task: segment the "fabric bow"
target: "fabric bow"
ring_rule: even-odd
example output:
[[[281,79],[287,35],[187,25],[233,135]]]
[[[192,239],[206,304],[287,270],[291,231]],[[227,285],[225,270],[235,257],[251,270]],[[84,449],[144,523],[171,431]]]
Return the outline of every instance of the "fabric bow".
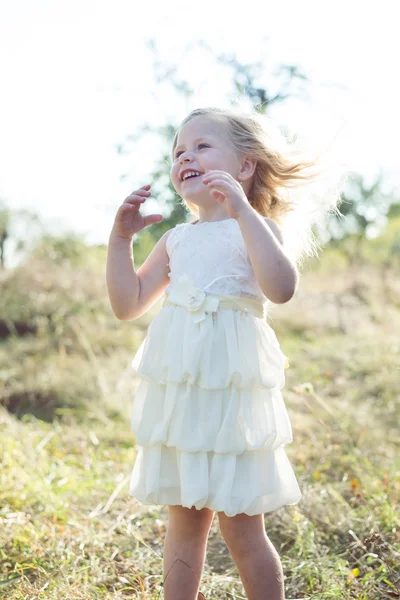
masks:
[[[178,305],[183,306],[190,312],[195,323],[198,323],[204,320],[207,312],[213,312],[217,311],[219,303],[219,299],[214,296],[209,295],[201,288],[196,287],[187,274],[183,274],[179,278],[177,282],[170,291],[168,295],[168,300]]]

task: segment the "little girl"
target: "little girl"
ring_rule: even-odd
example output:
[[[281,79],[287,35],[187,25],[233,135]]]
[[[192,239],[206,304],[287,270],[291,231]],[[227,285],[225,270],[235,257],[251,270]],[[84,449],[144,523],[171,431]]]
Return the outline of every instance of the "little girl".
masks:
[[[148,184],[128,196],[118,210],[110,237],[107,264],[107,285],[113,311],[120,321],[140,318],[165,291],[165,299],[132,363],[140,379],[132,409],[132,427],[139,447],[131,479],[130,494],[144,504],[168,505],[169,520],[164,549],[164,596],[166,600],[192,600],[205,597],[199,591],[209,530],[216,510],[222,534],[238,570],[249,600],[281,600],[285,597],[281,560],[265,532],[263,513],[300,502],[301,491],[283,446],[292,442],[291,426],[282,396],[287,360],[266,318],[269,303],[286,304],[295,294],[300,277],[295,260],[286,248],[284,227],[278,226],[295,206],[286,192],[298,182],[309,180],[311,163],[291,160],[275,143],[259,117],[214,108],[194,110],[181,124],[173,141],[171,177],[175,190],[198,219],[177,225],[162,236],[142,266],[135,272],[132,254],[132,235],[164,218],[158,214],[144,215],[139,212],[151,192]]]

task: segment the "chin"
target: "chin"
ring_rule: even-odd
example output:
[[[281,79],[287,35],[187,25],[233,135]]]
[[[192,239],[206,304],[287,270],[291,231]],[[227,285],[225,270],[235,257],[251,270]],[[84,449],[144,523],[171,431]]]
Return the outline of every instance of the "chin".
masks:
[[[205,205],[207,202],[207,198],[205,198],[200,194],[194,194],[196,193],[191,194],[186,193],[181,195],[182,199],[197,205],[201,204]]]

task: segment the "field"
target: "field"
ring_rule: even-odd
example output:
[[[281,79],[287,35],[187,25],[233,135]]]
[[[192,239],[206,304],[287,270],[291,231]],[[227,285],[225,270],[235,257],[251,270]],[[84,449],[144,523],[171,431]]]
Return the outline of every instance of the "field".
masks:
[[[59,263],[35,254],[16,270],[2,274],[0,365],[0,443],[2,464],[0,494],[0,598],[10,600],[134,599],[162,599],[162,554],[167,512],[165,508],[140,506],[126,493],[136,450],[129,420],[135,384],[130,361],[160,303],[136,322],[119,322],[112,314],[107,297],[104,272],[105,249]],[[270,321],[290,362],[284,395],[293,427],[294,443],[285,448],[296,472],[304,496],[299,504],[265,515],[265,529],[282,557],[287,599],[350,599],[371,600],[400,598],[400,548],[399,509],[400,485],[398,420],[400,400],[400,269],[377,259],[371,245],[371,259],[351,266],[338,252],[326,251],[320,261],[309,266],[302,276],[300,289],[291,303],[273,308]],[[236,568],[225,546],[214,517],[201,589],[208,600],[245,598]]]

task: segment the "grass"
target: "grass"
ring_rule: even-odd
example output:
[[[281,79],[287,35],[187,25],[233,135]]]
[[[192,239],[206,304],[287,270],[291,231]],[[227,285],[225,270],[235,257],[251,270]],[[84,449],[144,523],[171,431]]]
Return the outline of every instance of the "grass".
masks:
[[[162,597],[162,555],[168,515],[165,507],[140,505],[126,493],[136,450],[128,419],[136,382],[130,369],[130,360],[159,304],[138,321],[119,324],[109,311],[102,272],[92,271],[87,285],[90,308],[68,280],[68,270],[62,273],[43,267],[38,270],[27,268],[6,278],[7,299],[18,298],[21,289],[30,289],[30,299],[26,293],[21,312],[37,325],[36,333],[24,336],[10,335],[0,343],[0,456],[0,599],[14,600],[126,599],[155,600]],[[393,299],[399,299],[399,274],[393,271],[387,297],[381,294],[379,268],[366,265],[354,272],[317,269],[304,274],[299,294],[288,304],[274,308],[271,322],[290,361],[284,395],[293,427],[294,443],[286,448],[304,494],[300,504],[265,515],[265,529],[280,553],[285,573],[287,598],[308,600],[349,599],[372,600],[400,598],[399,500],[400,496],[398,413],[400,401],[400,310]],[[216,516],[210,532],[206,564],[201,588],[208,600],[245,598],[237,571],[222,539]],[[10,319],[22,317],[14,301]],[[40,297],[43,280],[50,295]]]

